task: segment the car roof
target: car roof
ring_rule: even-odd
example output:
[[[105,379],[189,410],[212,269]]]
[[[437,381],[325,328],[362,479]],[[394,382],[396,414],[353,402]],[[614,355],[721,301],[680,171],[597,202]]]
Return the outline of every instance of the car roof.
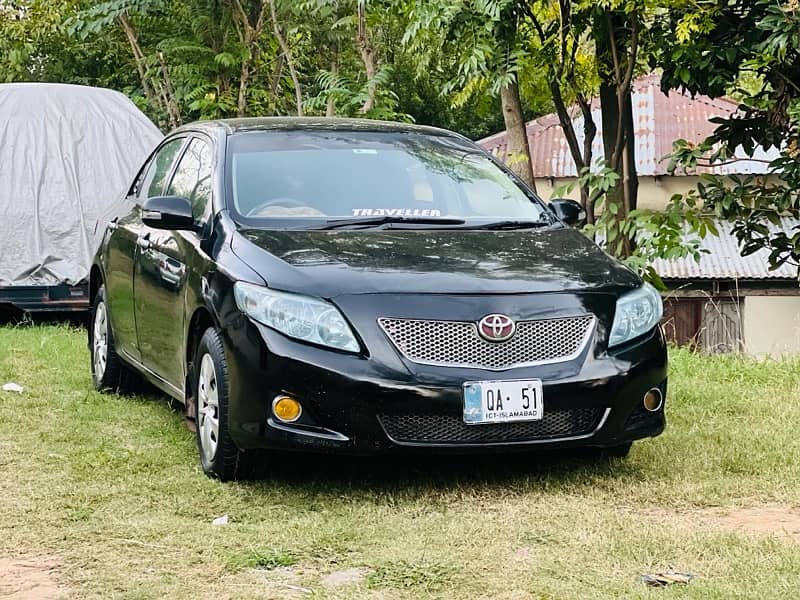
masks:
[[[255,117],[199,121],[179,127],[172,133],[178,133],[184,131],[198,131],[217,132],[221,129],[227,134],[243,132],[276,130],[280,131],[303,130],[349,131],[411,133],[442,136],[464,139],[461,135],[451,131],[434,127],[391,121],[382,121],[369,119],[317,117]]]

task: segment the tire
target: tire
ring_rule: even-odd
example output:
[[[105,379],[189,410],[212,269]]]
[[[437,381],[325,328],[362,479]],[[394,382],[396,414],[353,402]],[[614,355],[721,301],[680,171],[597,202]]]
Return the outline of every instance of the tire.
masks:
[[[89,328],[90,354],[91,370],[94,387],[101,392],[118,392],[123,391],[129,381],[130,375],[116,351],[113,334],[110,323],[105,287],[103,284],[98,291],[93,303]]]
[[[203,471],[209,476],[224,481],[236,479],[240,474],[242,466],[242,453],[235,444],[230,435],[228,422],[229,396],[229,383],[227,362],[219,333],[213,327],[209,327],[204,333],[198,345],[193,368],[193,399],[196,411],[196,438],[199,455]]]

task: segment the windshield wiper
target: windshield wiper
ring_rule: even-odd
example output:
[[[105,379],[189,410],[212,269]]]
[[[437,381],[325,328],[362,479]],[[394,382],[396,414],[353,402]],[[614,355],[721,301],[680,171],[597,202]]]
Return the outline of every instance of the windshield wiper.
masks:
[[[386,216],[381,217],[341,219],[329,221],[316,229],[326,230],[350,227],[357,227],[366,228],[396,223],[430,225],[464,225],[466,220],[454,218],[418,217]]]
[[[550,226],[552,223],[545,220],[505,220],[501,221],[496,221],[478,224],[468,224],[461,227],[456,227],[456,229],[483,230],[501,230],[524,229],[530,229]]]

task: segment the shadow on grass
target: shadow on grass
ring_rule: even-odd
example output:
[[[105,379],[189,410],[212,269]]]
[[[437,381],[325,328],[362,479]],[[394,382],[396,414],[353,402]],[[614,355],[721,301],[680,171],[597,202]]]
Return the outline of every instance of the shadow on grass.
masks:
[[[500,452],[444,455],[435,451],[367,456],[326,455],[282,452],[259,453],[257,465],[249,467],[240,485],[258,487],[277,483],[288,486],[328,493],[345,490],[379,491],[424,489],[429,491],[433,487],[440,491],[449,491],[468,485],[473,491],[481,487],[508,486],[519,484],[548,486],[553,484],[579,486],[592,485],[600,478],[636,477],[640,470],[635,464],[604,455],[599,449],[585,449]]]
[[[516,483],[536,487],[557,486],[592,487],[602,479],[634,480],[643,478],[646,467],[637,462],[608,456],[599,448],[575,448],[555,450],[531,449],[451,451],[447,452],[436,449],[399,449],[369,456],[334,453],[265,450],[248,452],[237,485],[258,489],[279,485],[318,495],[321,499],[326,495],[357,492],[430,492],[432,488],[442,492],[467,487],[474,491],[495,486],[513,487]],[[174,417],[183,420],[183,406],[143,382],[140,400],[151,401],[154,408],[170,411]],[[185,434],[194,438],[195,434],[187,429]]]

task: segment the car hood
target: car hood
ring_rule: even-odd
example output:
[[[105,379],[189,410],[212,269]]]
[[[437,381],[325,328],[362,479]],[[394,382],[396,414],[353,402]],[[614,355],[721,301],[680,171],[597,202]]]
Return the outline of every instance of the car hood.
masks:
[[[270,287],[329,298],[344,294],[387,293],[427,293],[448,294],[583,291],[620,292],[641,285],[638,276],[600,250],[598,246],[574,229],[559,227],[550,229],[505,231],[425,230],[345,230],[341,231],[240,229],[232,241],[232,250],[260,275]]]

